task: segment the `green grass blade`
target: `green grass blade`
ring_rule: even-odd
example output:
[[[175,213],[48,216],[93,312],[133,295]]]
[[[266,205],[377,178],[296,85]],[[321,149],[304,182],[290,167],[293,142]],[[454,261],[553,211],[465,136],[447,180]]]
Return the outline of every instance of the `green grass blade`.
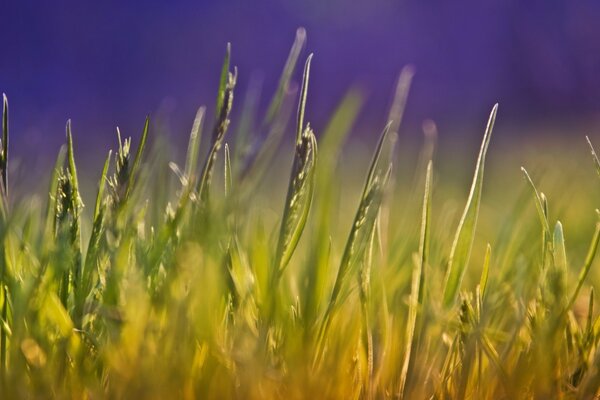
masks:
[[[430,223],[432,180],[432,163],[430,160],[427,167],[421,224],[421,230],[419,244],[419,257],[413,269],[408,315],[406,326],[405,346],[405,352],[403,364],[400,376],[399,394],[401,399],[406,397],[405,389],[409,371],[411,364],[411,355],[414,344],[414,340],[418,311],[422,307],[424,276],[424,268],[428,261],[429,251]]]
[[[201,140],[202,126],[206,109],[205,107],[200,107],[197,111],[190,134],[186,156],[186,161],[184,169],[185,176],[189,181],[193,181],[195,178],[199,151]]]
[[[276,271],[274,271],[276,281],[287,265],[298,243],[304,229],[312,201],[314,186],[314,173],[317,157],[317,143],[314,134],[308,125],[302,136],[300,144],[296,146],[296,153],[292,169],[279,237],[275,260]]]
[[[298,28],[296,34],[294,42],[290,51],[282,72],[277,89],[267,111],[263,125],[267,126],[272,124],[280,109],[283,102],[284,96],[288,89],[290,81],[301,51],[306,41],[306,32],[304,28]]]
[[[230,194],[231,194],[232,182],[231,164],[229,147],[227,143],[225,143],[224,150],[224,193],[226,198],[229,198]]]
[[[562,225],[560,221],[557,221],[554,231],[553,238],[553,251],[554,267],[552,273],[549,277],[552,293],[558,301],[562,302],[564,297],[566,288],[567,266],[567,260],[564,236]]]
[[[297,115],[297,121],[296,142],[298,145],[301,141],[304,128],[304,120],[306,101],[307,97],[311,62],[314,54],[310,54],[307,59],[305,64],[300,95],[300,97]]]
[[[530,176],[524,167],[521,167],[522,172],[523,172],[526,179],[533,191],[535,198],[535,204],[538,215],[544,231],[548,238],[552,237],[550,227],[547,217],[547,202],[544,201],[541,194],[538,191]],[[544,205],[546,202],[546,206]]]
[[[68,169],[71,176],[71,184],[73,187],[73,192],[75,196],[73,199],[73,214],[77,220],[79,217],[79,210],[82,204],[81,202],[81,198],[79,195],[79,182],[77,179],[77,168],[75,165],[75,153],[73,149],[73,136],[71,132],[71,120],[67,120],[67,155]]]
[[[94,222],[98,218],[104,198],[104,192],[108,178],[108,169],[110,164],[110,160],[113,152],[109,150],[108,154],[103,167],[100,180],[99,179],[98,188],[94,211]]]
[[[497,103],[493,108],[490,115],[481,147],[471,189],[464,212],[459,224],[455,237],[451,251],[445,282],[443,298],[443,305],[447,308],[453,304],[456,298],[469,260],[477,222],[483,182],[485,160],[488,147],[490,141],[498,107]]]
[[[201,177],[198,183],[197,191],[200,199],[201,205],[205,205],[208,201],[212,176],[218,152],[222,146],[224,138],[230,123],[229,118],[233,103],[234,91],[237,80],[237,70],[234,66],[234,73],[227,72],[227,81],[223,90],[222,105],[220,108],[220,112],[215,123],[213,130],[210,149],[206,159],[202,170]]]
[[[480,289],[481,296],[482,302],[485,297],[486,290],[488,281],[491,256],[491,245],[488,243],[485,254],[483,267],[479,285]]]
[[[570,308],[575,302],[583,285],[585,280],[588,275],[594,259],[597,252],[598,246],[600,242],[600,220],[596,224],[595,230],[589,247],[583,266],[578,277],[576,288],[571,296],[567,307]]]
[[[325,327],[329,322],[329,317],[334,308],[337,307],[340,296],[350,271],[354,263],[358,259],[362,259],[366,244],[375,223],[376,217],[378,213],[385,186],[389,177],[391,165],[387,164],[387,169],[385,173],[382,172],[381,157],[383,146],[388,136],[389,130],[391,125],[388,123],[382,133],[373,156],[369,169],[359,205],[349,234],[338,270],[329,302],[324,320]]]
[[[409,65],[402,69],[399,75],[393,102],[388,115],[388,121],[393,121],[390,130],[393,134],[397,134],[402,120],[410,88],[415,71],[413,66]]]
[[[225,96],[226,87],[228,82],[228,77],[230,69],[231,47],[231,43],[227,43],[225,56],[221,72],[216,105],[216,118],[219,118],[222,109]]]
[[[3,186],[4,194],[7,199],[8,195],[8,177],[7,173],[8,161],[9,128],[9,113],[7,96],[3,93],[3,101],[2,124],[2,133],[0,161],[1,181]]]
[[[590,148],[593,159],[598,175],[600,176],[600,159],[599,159],[595,150],[588,136],[586,136],[586,139]]]
[[[137,176],[137,172],[139,168],[146,143],[149,129],[150,118],[147,116],[145,121],[143,130],[141,138],[136,153],[133,164],[130,171],[129,176],[125,198],[129,198],[134,186]]]
[[[67,149],[65,145],[62,145],[59,151],[53,168],[48,191],[48,199],[46,213],[46,218],[43,242],[45,246],[49,246],[54,235],[56,200],[55,194],[57,193],[59,177],[61,169],[65,162]]]

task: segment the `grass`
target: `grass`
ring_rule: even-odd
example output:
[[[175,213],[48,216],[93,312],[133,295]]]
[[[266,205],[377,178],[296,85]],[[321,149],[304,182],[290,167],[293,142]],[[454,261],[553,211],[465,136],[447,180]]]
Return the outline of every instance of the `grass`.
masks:
[[[469,192],[443,167],[437,168],[435,124],[425,124],[425,140],[415,168],[406,173],[395,145],[413,74],[411,67],[401,71],[388,120],[373,151],[371,163],[343,148],[363,100],[358,92],[350,90],[323,131],[315,133],[306,120],[312,55],[307,57],[298,96],[291,83],[307,34],[299,29],[278,86],[264,116],[256,112],[257,95],[251,91],[242,104],[239,124],[231,124],[238,70],[231,67],[231,48],[228,44],[212,122],[201,106],[193,123],[183,167],[170,160],[171,174],[164,174],[160,141],[153,147],[152,122],[147,118],[133,156],[133,141],[118,134],[118,146],[102,166],[93,208],[85,209],[77,167],[77,135],[68,121],[65,141],[51,174],[47,198],[40,202],[13,197],[10,187],[8,99],[4,96],[0,161],[0,392],[3,398],[500,398],[594,398],[600,391],[600,326],[593,287],[599,283],[595,257],[600,239],[600,218],[593,208],[598,193],[590,189],[579,197],[568,198],[567,171],[549,170],[550,181],[541,179],[539,158],[533,157],[523,180],[514,177],[520,166],[505,157],[490,179],[486,160],[498,107],[491,110]],[[600,171],[600,163],[589,138],[592,159],[576,164],[576,170]],[[207,148],[200,147],[205,123],[213,123]],[[294,103],[298,104],[295,130],[287,129]],[[597,187],[597,178],[592,175],[581,185]],[[566,154],[550,163],[569,163],[572,156]]]

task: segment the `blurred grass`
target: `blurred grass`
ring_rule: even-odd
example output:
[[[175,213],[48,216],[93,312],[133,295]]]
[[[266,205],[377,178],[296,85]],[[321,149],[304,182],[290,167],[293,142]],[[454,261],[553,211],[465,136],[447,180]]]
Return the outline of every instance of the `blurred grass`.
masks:
[[[187,155],[171,160],[169,146],[146,119],[139,144],[120,137],[114,156],[109,152],[93,197],[89,176],[78,177],[77,133],[67,124],[67,147],[59,153],[46,198],[8,194],[8,101],[4,98],[1,158],[0,290],[0,395],[7,398],[594,398],[600,388],[600,324],[592,290],[600,281],[595,254],[599,235],[596,209],[600,191],[595,156],[582,140],[512,142],[494,136],[485,160],[496,108],[489,121],[478,163],[473,144],[447,138],[428,120],[417,142],[397,135],[413,72],[406,68],[400,76],[388,123],[378,144],[352,142],[347,138],[364,99],[351,89],[323,132],[312,133],[303,106],[320,88],[308,88],[310,56],[305,65],[295,131],[288,124],[296,95],[289,84],[306,37],[300,29],[266,115],[244,109],[243,123],[229,127],[237,76],[228,45],[214,119],[209,121],[201,107],[192,126]],[[203,125],[213,124],[209,144],[199,153]],[[470,180],[476,165],[471,200],[467,202]],[[521,165],[528,171],[531,182],[524,180]]]

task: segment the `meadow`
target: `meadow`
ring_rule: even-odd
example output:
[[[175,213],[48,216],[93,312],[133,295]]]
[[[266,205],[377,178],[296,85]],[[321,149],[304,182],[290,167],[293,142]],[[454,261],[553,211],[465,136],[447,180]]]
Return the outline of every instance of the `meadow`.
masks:
[[[600,219],[598,209],[600,163],[591,142],[583,134],[572,148],[545,142],[503,152],[494,158],[494,122],[502,116],[496,104],[481,128],[481,144],[477,153],[444,151],[433,123],[425,123],[416,156],[396,149],[413,73],[410,67],[401,70],[388,120],[381,123],[378,142],[360,146],[351,146],[349,136],[363,99],[352,90],[344,97],[323,132],[313,132],[304,106],[320,89],[309,85],[312,54],[305,58],[299,90],[291,90],[295,71],[301,69],[305,32],[299,29],[267,111],[261,115],[252,96],[235,100],[237,72],[227,46],[214,115],[201,106],[192,125],[185,159],[173,160],[147,117],[137,144],[119,134],[116,151],[108,151],[97,182],[95,198],[82,198],[81,187],[94,185],[78,176],[77,135],[67,121],[65,143],[48,178],[44,196],[11,196],[8,98],[4,95],[0,160],[0,398],[130,399],[135,398],[271,398],[592,399],[600,392],[600,328],[594,290],[600,280],[595,256],[600,238]],[[233,107],[239,107],[239,120],[230,126]]]

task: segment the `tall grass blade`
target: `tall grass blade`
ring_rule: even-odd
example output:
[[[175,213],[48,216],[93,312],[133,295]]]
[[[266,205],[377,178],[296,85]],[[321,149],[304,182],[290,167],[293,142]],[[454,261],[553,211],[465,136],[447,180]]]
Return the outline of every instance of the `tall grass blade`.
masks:
[[[263,125],[267,126],[271,125],[278,114],[282,105],[285,93],[287,92],[291,78],[293,72],[297,63],[300,53],[306,41],[306,31],[303,27],[297,29],[295,39],[285,64],[275,93],[267,111]]]
[[[208,200],[213,171],[218,152],[223,144],[224,137],[229,126],[230,122],[229,118],[233,103],[234,90],[236,85],[237,77],[237,67],[232,74],[229,70],[230,46],[228,44],[226,58],[223,68],[227,68],[226,73],[226,79],[219,88],[218,99],[220,105],[217,108],[218,112],[213,130],[210,148],[202,170],[200,181],[198,183],[197,191],[200,200],[201,206],[205,206]]]
[[[5,200],[4,206],[7,206],[8,192],[8,157],[9,135],[9,116],[8,101],[7,96],[3,93],[2,130],[0,161],[0,165],[1,183],[3,188],[3,192]]]
[[[542,196],[538,191],[530,176],[524,167],[520,167],[523,173],[534,194],[535,200],[535,204],[538,215],[544,231],[548,238],[552,237],[550,227],[547,216],[547,206],[545,206]]]
[[[150,118],[151,117],[147,116],[145,121],[141,138],[136,153],[133,164],[129,173],[129,178],[127,184],[127,189],[125,195],[125,199],[128,199],[134,187],[142,157],[145,147],[147,139],[149,128]]]
[[[595,150],[588,136],[586,136],[586,139],[590,148],[593,159],[598,175],[600,176],[600,159],[599,159]]]
[[[443,300],[442,300],[444,307],[449,308],[455,301],[469,260],[474,238],[479,210],[483,181],[485,160],[488,147],[491,138],[498,107],[497,103],[491,111],[478,158],[472,185],[468,200],[457,230],[451,251],[444,287]]]
[[[215,118],[219,118],[221,114],[224,104],[226,88],[228,84],[230,69],[231,47],[231,43],[227,43],[226,48],[226,52],[221,71],[218,91],[216,105],[215,110]]]
[[[391,124],[388,123],[381,135],[371,162],[359,204],[344,250],[338,269],[334,284],[320,327],[317,338],[317,349],[313,363],[313,367],[317,366],[322,356],[322,348],[328,332],[332,315],[340,303],[347,280],[357,261],[363,259],[365,250],[370,236],[373,231],[385,189],[391,173],[391,166],[388,159],[382,160],[381,156]]]
[[[186,179],[193,182],[195,179],[199,151],[201,140],[201,129],[206,109],[205,107],[200,107],[197,111],[194,120],[189,139],[186,156],[186,161],[184,171]]]
[[[585,281],[585,280],[588,275],[594,259],[597,252],[600,241],[600,220],[596,224],[595,229],[587,254],[582,268],[578,277],[577,283],[575,288],[569,300],[567,308],[569,308],[574,304]]]
[[[408,315],[406,326],[405,345],[405,354],[400,377],[399,392],[400,398],[406,398],[405,388],[411,364],[411,353],[415,345],[414,340],[416,327],[417,317],[419,310],[422,306],[423,297],[424,273],[424,268],[428,261],[429,253],[430,224],[432,179],[432,162],[430,161],[427,166],[425,185],[425,191],[423,200],[420,238],[419,241],[419,256],[413,270]]]
[[[314,171],[316,163],[317,142],[313,132],[308,124],[303,129],[304,116],[312,55],[308,56],[305,67],[298,109],[298,121],[297,134],[295,154],[283,215],[275,258],[275,268],[274,275],[275,283],[287,265],[297,245],[305,226],[312,199],[314,187]]]

